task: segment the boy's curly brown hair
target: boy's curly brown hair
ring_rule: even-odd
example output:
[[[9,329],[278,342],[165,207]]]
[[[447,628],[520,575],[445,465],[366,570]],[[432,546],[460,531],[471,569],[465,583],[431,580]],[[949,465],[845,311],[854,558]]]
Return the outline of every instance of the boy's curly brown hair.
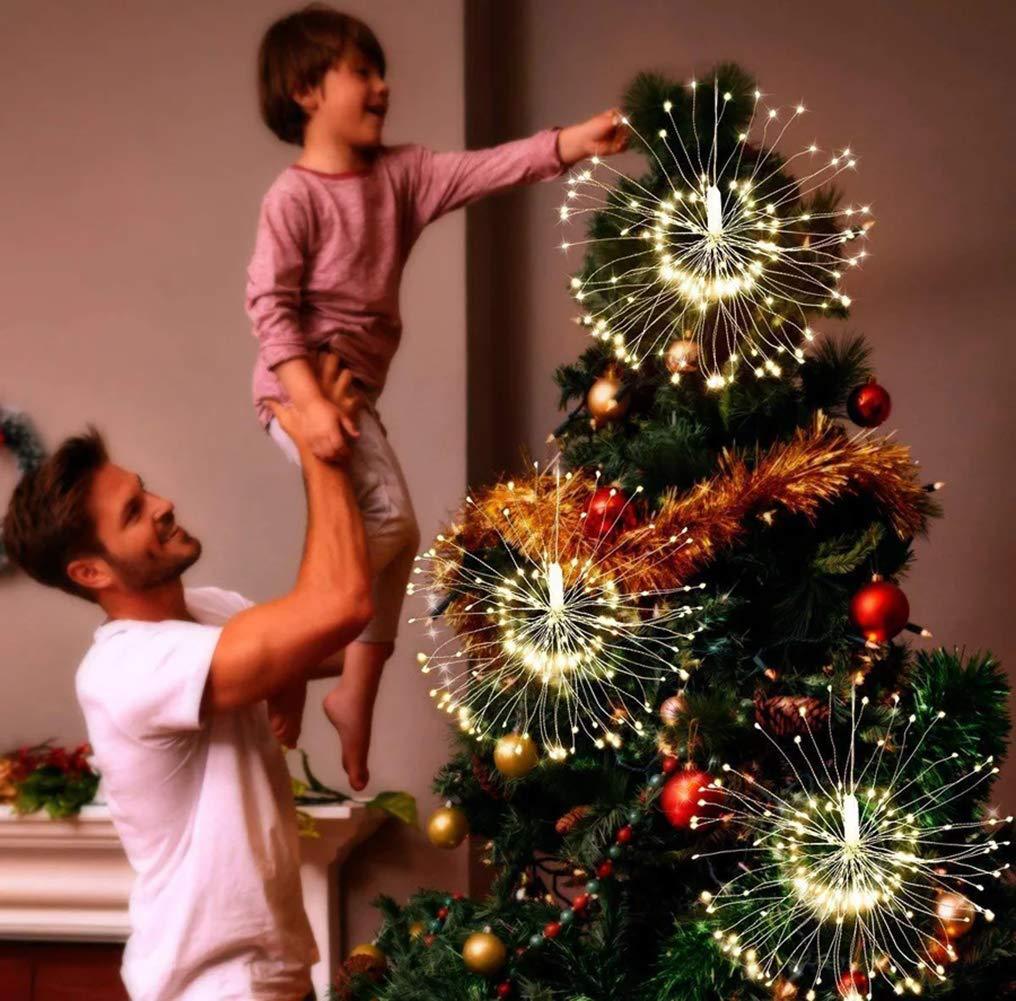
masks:
[[[297,145],[303,144],[306,113],[294,99],[295,95],[317,86],[327,73],[352,46],[384,76],[386,71],[385,54],[373,31],[362,21],[322,3],[313,3],[274,22],[265,33],[258,52],[258,79],[259,101],[262,118],[274,134],[283,141]]]

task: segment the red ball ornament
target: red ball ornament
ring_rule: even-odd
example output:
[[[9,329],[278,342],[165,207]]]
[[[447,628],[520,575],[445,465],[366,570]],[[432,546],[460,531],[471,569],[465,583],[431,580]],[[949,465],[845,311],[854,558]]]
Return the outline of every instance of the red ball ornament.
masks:
[[[838,980],[837,989],[840,996],[851,1001],[866,997],[869,992],[869,979],[863,972],[852,970],[844,973]]]
[[[612,861],[608,859],[599,864],[596,870],[596,875],[598,879],[602,880],[610,878],[613,874],[614,869]]]
[[[575,897],[572,903],[572,910],[578,914],[586,910],[591,901],[591,895],[584,893]]]
[[[499,984],[496,989],[496,996],[500,999],[505,999],[511,996],[513,989],[511,982],[506,981]]]
[[[551,922],[546,924],[543,931],[544,936],[549,939],[555,939],[560,934],[562,927],[559,922]]]
[[[622,845],[628,844],[632,840],[633,834],[633,828],[629,825],[627,825],[618,830],[615,840],[617,844]]]
[[[871,428],[881,425],[891,414],[891,397],[885,389],[873,380],[857,387],[850,394],[847,404],[847,411],[852,421],[862,427]]]
[[[677,769],[679,765],[679,762],[677,758],[669,755],[663,758],[661,765],[662,772],[666,775],[672,775]]]
[[[869,642],[885,643],[894,637],[907,625],[910,615],[909,603],[903,591],[895,585],[886,581],[873,581],[856,592],[851,601],[850,608],[851,619]]]
[[[594,491],[587,506],[583,523],[583,532],[588,537],[597,539],[609,537],[617,532],[627,530],[636,526],[638,520],[626,494],[616,487],[602,486]]]
[[[660,798],[660,807],[668,822],[675,828],[684,829],[690,827],[692,817],[708,818],[715,817],[718,813],[722,792],[716,788],[708,788],[714,777],[706,772],[697,770],[686,770],[677,773],[668,780],[663,787]]]

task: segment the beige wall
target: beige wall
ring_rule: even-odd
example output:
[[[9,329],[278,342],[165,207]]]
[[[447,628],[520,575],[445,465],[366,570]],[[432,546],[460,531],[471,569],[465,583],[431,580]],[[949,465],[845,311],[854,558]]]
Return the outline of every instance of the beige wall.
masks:
[[[509,3],[476,3],[476,49],[469,56],[490,82],[480,128],[484,141],[498,141],[545,125],[576,120],[613,104],[636,71],[657,68],[683,79],[723,59],[737,60],[757,74],[763,91],[788,104],[803,99],[815,140],[850,145],[861,158],[848,193],[871,204],[878,220],[865,269],[850,276],[854,326],[868,334],[881,380],[895,399],[891,422],[931,478],[949,481],[943,499],[946,516],[917,547],[918,562],[906,586],[915,619],[933,630],[937,643],[995,650],[1016,679],[1012,581],[1016,552],[1012,523],[1016,486],[1012,387],[1016,355],[1012,333],[1016,294],[1011,275],[1016,239],[1010,224],[1016,141],[1009,104],[1016,6],[985,1],[917,0],[818,4],[804,0],[728,0],[721,4],[679,0],[519,0]],[[558,419],[552,371],[586,346],[574,323],[557,216],[562,186],[545,186],[524,195],[516,192],[482,211],[495,236],[471,233],[483,271],[469,280],[485,302],[470,306],[470,336],[497,360],[471,378],[471,421],[470,464],[478,478],[515,463],[522,443],[537,453]],[[997,795],[1001,803],[1016,807],[1016,760],[1010,759]]]
[[[243,282],[261,194],[293,153],[269,135],[257,118],[252,85],[256,41],[269,20],[292,5],[274,0],[91,2],[5,4],[0,46],[4,99],[0,104],[0,303],[0,404],[26,409],[50,446],[91,419],[107,432],[114,456],[176,502],[179,520],[204,540],[205,554],[187,580],[236,588],[259,600],[279,593],[293,579],[305,518],[298,476],[256,426],[248,396],[254,345],[242,310]],[[464,217],[444,219],[422,238],[406,275],[403,298],[407,334],[381,408],[409,478],[424,531],[431,531],[460,494],[465,474]],[[98,617],[91,606],[18,577],[2,580],[0,747],[52,736],[72,743],[84,737],[71,679]],[[369,18],[387,49],[393,95],[387,138],[459,149],[464,143],[462,0],[430,0],[426,5],[362,0],[345,6]],[[408,788],[429,806],[429,780],[445,756],[445,732],[412,661],[411,641],[389,667],[378,710],[372,789]],[[465,858],[434,853],[418,835],[392,830],[357,857],[351,868],[351,936],[367,936],[375,921],[367,903],[378,891],[404,896],[422,882],[458,889],[465,880]],[[338,742],[315,701],[308,711],[304,742],[326,781],[340,782]],[[10,462],[0,462],[0,496],[6,498],[14,478]]]

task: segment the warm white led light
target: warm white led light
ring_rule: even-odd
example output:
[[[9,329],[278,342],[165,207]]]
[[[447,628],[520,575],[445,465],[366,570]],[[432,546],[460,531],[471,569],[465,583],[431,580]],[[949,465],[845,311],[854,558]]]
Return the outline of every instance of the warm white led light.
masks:
[[[868,252],[846,252],[846,245],[865,238],[872,222],[868,205],[811,209],[814,193],[857,164],[849,149],[824,158],[815,143],[785,155],[777,153],[793,124],[805,114],[803,104],[782,116],[776,108],[762,109],[757,91],[750,122],[730,151],[720,146],[732,102],[729,91],[721,99],[714,85],[711,126],[692,141],[678,131],[669,101],[662,106],[670,125],[652,143],[636,132],[656,161],[668,187],[661,192],[603,162],[568,177],[568,204],[561,209],[561,220],[572,223],[593,212],[617,230],[567,242],[568,249],[607,243],[613,256],[572,285],[577,302],[592,303],[581,318],[594,337],[609,344],[617,360],[637,369],[648,355],[663,352],[672,340],[692,338],[698,343],[700,364],[710,386],[723,387],[734,355],[759,357],[755,372],[770,376],[783,373],[763,364],[788,349],[798,363],[804,359],[799,342],[811,340],[806,314],[851,304],[837,288],[844,264],[856,267]],[[700,88],[690,83],[691,121],[701,121]]]
[[[456,634],[442,638],[431,617],[413,617],[410,622],[426,621],[435,649],[417,656],[422,671],[439,679],[431,693],[439,708],[456,716],[462,729],[478,737],[497,736],[506,731],[527,732],[558,756],[576,751],[576,741],[583,733],[599,746],[620,746],[625,727],[640,731],[651,710],[651,693],[660,682],[676,676],[687,679],[680,652],[701,628],[689,596],[699,585],[664,591],[629,590],[623,570],[607,573],[600,566],[612,553],[612,525],[605,526],[601,537],[588,539],[578,518],[566,522],[560,515],[561,490],[573,477],[555,469],[534,478],[536,491],[557,492],[556,519],[541,538],[532,538],[532,525],[508,504],[495,528],[499,550],[478,558],[458,544],[454,532],[439,537],[440,545],[419,556],[408,593],[426,593],[433,611],[448,597],[457,598]],[[689,541],[685,534],[651,540],[643,560],[659,561]],[[561,557],[579,548],[586,554],[583,559]],[[477,514],[483,509],[467,498]]]
[[[756,978],[771,983],[782,974],[812,987],[838,980],[843,971],[858,967],[872,984],[881,977],[897,993],[921,991],[922,978],[945,979],[944,967],[929,952],[930,937],[940,930],[935,898],[944,889],[968,894],[983,888],[984,878],[999,878],[1008,864],[985,868],[984,858],[1005,842],[965,839],[964,832],[980,829],[980,822],[934,825],[929,814],[989,779],[998,771],[989,757],[968,772],[928,792],[930,780],[956,753],[936,762],[925,760],[921,748],[935,721],[919,736],[914,736],[915,715],[902,720],[897,698],[890,712],[890,722],[875,751],[862,761],[858,738],[868,700],[852,695],[850,740],[842,755],[823,737],[821,744],[802,713],[806,736],[794,737],[795,752],[789,755],[777,741],[765,734],[789,767],[796,787],[784,797],[763,787],[755,779],[724,764],[724,771],[741,782],[723,782],[728,821],[742,829],[749,844],[696,857],[708,858],[734,853],[745,859],[744,870],[704,900],[707,912],[721,923],[717,939],[722,950],[739,959],[750,950]],[[714,818],[693,818],[696,829],[720,822]],[[974,908],[988,919],[988,912],[972,900]],[[830,719],[835,708],[830,690]]]

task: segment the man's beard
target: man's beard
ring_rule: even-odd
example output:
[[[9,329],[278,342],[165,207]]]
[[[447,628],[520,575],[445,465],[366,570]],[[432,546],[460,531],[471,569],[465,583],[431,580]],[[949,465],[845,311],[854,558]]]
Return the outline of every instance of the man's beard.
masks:
[[[124,585],[132,591],[139,592],[151,590],[176,580],[200,558],[202,549],[200,541],[192,537],[186,536],[193,544],[191,550],[164,562],[122,562],[114,559],[110,561]]]

